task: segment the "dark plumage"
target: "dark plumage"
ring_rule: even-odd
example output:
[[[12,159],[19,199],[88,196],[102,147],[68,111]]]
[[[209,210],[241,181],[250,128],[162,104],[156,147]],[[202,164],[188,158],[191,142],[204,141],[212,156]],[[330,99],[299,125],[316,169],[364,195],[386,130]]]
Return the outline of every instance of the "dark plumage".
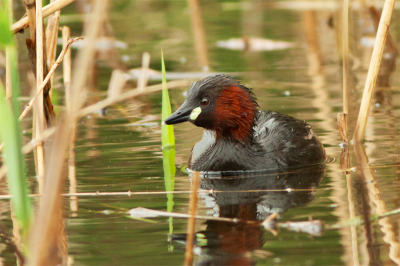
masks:
[[[205,128],[202,140],[195,145],[189,160],[189,168],[198,171],[258,170],[273,170],[290,167],[300,167],[323,162],[325,158],[325,152],[323,146],[307,123],[281,113],[266,111],[257,111],[258,106],[254,95],[250,90],[231,77],[223,75],[219,75],[206,78],[193,84],[189,90],[186,100],[178,110],[165,120],[165,124],[174,124],[186,121],[190,121],[196,125]]]

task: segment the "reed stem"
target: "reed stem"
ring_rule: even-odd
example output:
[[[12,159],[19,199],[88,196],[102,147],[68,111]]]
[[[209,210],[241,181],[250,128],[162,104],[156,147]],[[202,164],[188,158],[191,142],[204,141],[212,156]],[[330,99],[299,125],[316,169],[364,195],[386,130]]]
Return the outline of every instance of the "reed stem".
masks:
[[[28,104],[25,108],[23,112],[21,114],[18,121],[22,121],[31,109],[36,100],[43,92],[43,90],[47,84],[54,73],[56,69],[60,64],[67,53],[68,49],[68,48],[72,43],[83,39],[83,37],[79,37],[72,39],[68,40],[67,46],[65,47],[64,47],[56,61],[55,61],[53,65],[43,82],[40,86],[35,95]]]
[[[348,114],[348,108],[349,110],[348,102],[349,80],[349,0],[343,0],[343,6],[342,29],[342,39],[343,61],[343,113]],[[345,142],[348,143],[348,140]]]
[[[60,117],[58,125],[51,149],[46,171],[46,185],[41,204],[35,221],[30,240],[30,248],[32,256],[29,258],[28,265],[56,265],[55,256],[51,256],[54,248],[58,246],[62,232],[62,225],[60,225],[60,216],[62,209],[62,201],[61,194],[64,180],[62,174],[64,164],[65,160],[64,157],[68,147],[68,142],[71,131],[70,124],[75,121],[76,116],[75,112],[80,109],[84,102],[83,92],[87,79],[89,66],[93,63],[95,51],[95,44],[98,37],[103,20],[103,15],[107,8],[108,0],[93,1],[93,15],[92,20],[86,19],[84,26],[85,45],[79,52],[75,64],[75,69],[72,81],[71,110],[68,110],[65,115]]]
[[[43,18],[44,18],[63,8],[77,0],[58,0],[48,5],[43,8]],[[11,26],[11,30],[15,33],[19,32],[24,29],[25,29],[29,26],[30,27],[29,21],[28,17],[24,17],[18,21]]]
[[[60,11],[56,11],[55,13],[50,15],[48,19],[48,22],[45,34],[46,36],[46,42],[47,60],[46,65],[49,70],[53,65],[56,59],[57,41],[58,38],[59,24]],[[51,84],[49,94],[50,98],[52,97],[53,83],[53,76],[50,80]],[[51,2],[57,1],[55,0],[51,0]]]
[[[26,6],[27,15],[26,20],[27,18],[27,24],[29,25],[30,31],[30,35],[32,42],[35,42],[36,36],[36,15],[37,15],[35,11],[35,0],[24,0],[25,8]]]
[[[209,63],[208,56],[208,52],[205,34],[204,32],[204,28],[202,20],[200,8],[198,0],[188,0],[189,7],[191,14],[191,21],[194,40],[195,48],[197,56],[198,61],[200,66],[203,71],[208,71]]]
[[[366,81],[363,95],[359,113],[354,134],[354,142],[361,142],[364,138],[365,129],[368,118],[374,90],[378,74],[385,43],[388,33],[391,18],[393,11],[395,0],[386,0],[383,9],[378,29],[374,47]]]
[[[150,62],[150,55],[148,52],[144,52],[142,56],[142,66],[139,79],[138,80],[138,85],[137,87],[139,91],[144,91],[145,87],[147,86],[148,78],[148,74]]]
[[[42,1],[36,1],[36,65],[36,82],[37,93],[39,94],[35,109],[36,111],[36,129],[34,129],[36,132],[36,136],[39,136],[43,130],[45,125],[44,115],[43,100],[43,91],[39,91],[43,83],[44,69],[43,61],[44,53],[44,42],[43,44],[44,37],[43,28],[42,5]],[[37,147],[37,163],[38,167],[39,187],[40,195],[43,191],[44,183],[44,156],[43,143],[40,143]]]

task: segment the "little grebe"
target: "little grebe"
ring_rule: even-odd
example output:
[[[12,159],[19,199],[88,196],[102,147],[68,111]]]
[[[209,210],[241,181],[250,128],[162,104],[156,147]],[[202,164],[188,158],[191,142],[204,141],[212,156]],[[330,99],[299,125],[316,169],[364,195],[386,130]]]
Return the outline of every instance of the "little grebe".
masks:
[[[323,146],[309,125],[302,121],[281,113],[268,111],[259,111],[255,96],[250,90],[233,78],[225,75],[216,75],[204,79],[192,84],[185,101],[179,109],[166,119],[164,123],[169,125],[189,121],[196,125],[205,129],[202,140],[193,147],[188,166],[190,170],[201,171],[273,170],[291,167],[301,167],[324,162],[326,157]]]

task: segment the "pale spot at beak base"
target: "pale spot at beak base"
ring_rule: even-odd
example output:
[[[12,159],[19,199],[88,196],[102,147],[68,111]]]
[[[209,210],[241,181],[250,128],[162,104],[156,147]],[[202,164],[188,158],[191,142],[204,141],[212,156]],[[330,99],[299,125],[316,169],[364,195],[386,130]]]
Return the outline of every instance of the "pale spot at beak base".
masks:
[[[197,119],[197,118],[201,112],[202,111],[200,107],[196,107],[198,108],[193,109],[191,113],[189,118],[193,121]]]

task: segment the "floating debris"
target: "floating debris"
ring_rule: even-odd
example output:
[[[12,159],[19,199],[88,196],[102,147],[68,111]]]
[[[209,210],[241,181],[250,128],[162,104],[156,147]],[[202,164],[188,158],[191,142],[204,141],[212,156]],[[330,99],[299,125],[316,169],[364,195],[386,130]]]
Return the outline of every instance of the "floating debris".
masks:
[[[302,232],[307,233],[311,235],[317,236],[321,236],[323,232],[324,226],[321,220],[314,220],[312,221],[308,221],[292,222],[280,223],[276,225],[280,228],[284,228],[295,232]]]
[[[161,215],[157,211],[145,208],[139,207],[137,208],[132,209],[129,211],[129,215],[134,218],[153,218],[158,217]]]
[[[250,38],[246,37],[244,38],[233,38],[226,41],[219,41],[215,44],[219,47],[234,50],[258,51],[264,51],[281,50],[291,48],[295,46],[295,44],[290,42],[272,40],[260,38]]]

